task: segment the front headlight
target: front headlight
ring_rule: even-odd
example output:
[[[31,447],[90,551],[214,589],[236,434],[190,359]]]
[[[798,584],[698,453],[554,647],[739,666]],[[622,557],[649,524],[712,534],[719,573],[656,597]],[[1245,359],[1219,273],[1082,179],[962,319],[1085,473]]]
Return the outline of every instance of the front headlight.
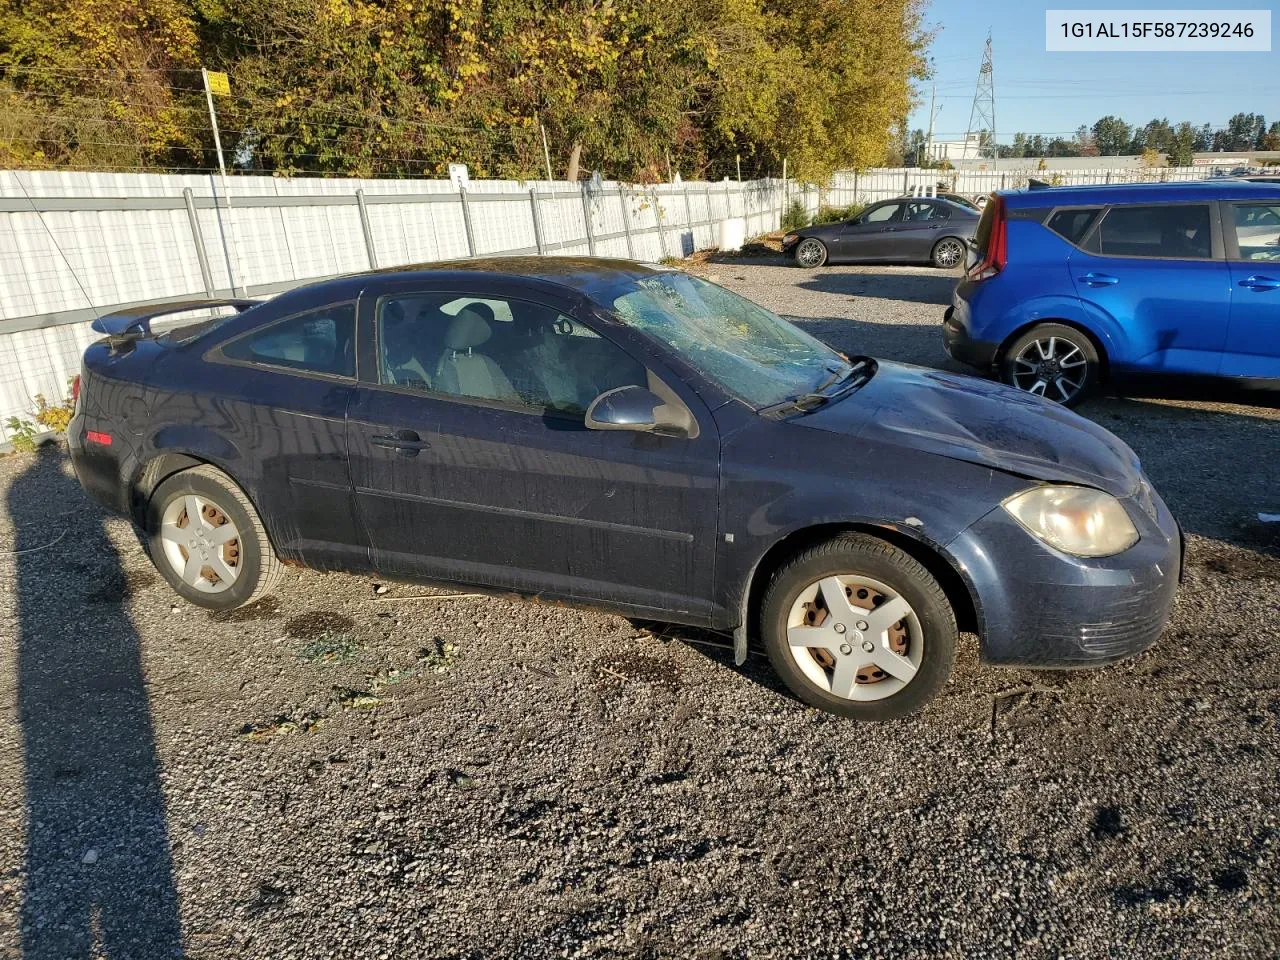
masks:
[[[1102,491],[1079,486],[1040,486],[1011,497],[1002,504],[1005,510],[1032,534],[1060,551],[1082,557],[1103,557],[1123,552],[1139,540],[1139,534],[1124,508],[1116,498]]]

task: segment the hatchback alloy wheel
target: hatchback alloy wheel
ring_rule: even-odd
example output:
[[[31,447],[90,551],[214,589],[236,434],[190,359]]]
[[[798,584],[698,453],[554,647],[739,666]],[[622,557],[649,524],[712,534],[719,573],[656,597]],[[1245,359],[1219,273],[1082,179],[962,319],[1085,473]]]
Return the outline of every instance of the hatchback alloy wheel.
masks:
[[[1100,363],[1098,353],[1092,342],[1078,330],[1061,324],[1050,323],[1034,327],[1009,345],[1000,364],[1002,377],[1006,383],[1028,393],[1042,397],[1069,407],[1074,406],[1084,398],[1097,380]]]

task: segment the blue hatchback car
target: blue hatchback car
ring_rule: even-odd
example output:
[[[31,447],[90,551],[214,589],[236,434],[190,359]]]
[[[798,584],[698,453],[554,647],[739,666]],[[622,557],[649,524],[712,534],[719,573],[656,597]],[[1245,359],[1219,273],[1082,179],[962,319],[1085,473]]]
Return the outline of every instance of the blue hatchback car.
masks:
[[[945,348],[953,358],[995,373],[1009,385],[1072,406],[1098,384],[1125,374],[1226,377],[1254,387],[1280,384],[1280,185],[1220,180],[1182,183],[1048,188],[995,194],[986,208],[975,241],[980,257],[956,288],[944,320]]]

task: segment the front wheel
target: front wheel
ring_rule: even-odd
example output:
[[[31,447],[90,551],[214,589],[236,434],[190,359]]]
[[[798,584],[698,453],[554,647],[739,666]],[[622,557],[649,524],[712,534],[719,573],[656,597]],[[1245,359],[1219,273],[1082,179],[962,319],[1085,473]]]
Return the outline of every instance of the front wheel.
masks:
[[[178,473],[162,482],[151,497],[147,519],[148,546],[154,565],[177,593],[193,604],[212,610],[229,610],[254,601],[271,590],[279,580],[282,569],[252,503],[231,479],[212,466],[200,466]]]
[[[804,551],[774,573],[760,608],[762,637],[774,669],[798,698],[809,705],[847,717],[866,720],[890,720],[916,711],[943,687],[952,669],[958,633],[954,613],[940,585],[922,565],[899,548],[871,536],[850,533]]]
[[[1100,369],[1100,358],[1092,341],[1077,329],[1060,324],[1041,324],[1021,335],[1004,352],[1001,364],[1001,377],[1006,383],[1026,392],[1072,407],[1081,402],[1098,382]]]
[[[959,239],[952,237],[947,237],[942,239],[934,246],[931,257],[932,262],[936,267],[944,269],[951,269],[964,262],[966,251],[964,243]]]
[[[800,266],[808,268],[816,268],[822,266],[827,261],[828,255],[827,249],[821,241],[814,238],[805,238],[800,242],[795,251],[795,260]]]

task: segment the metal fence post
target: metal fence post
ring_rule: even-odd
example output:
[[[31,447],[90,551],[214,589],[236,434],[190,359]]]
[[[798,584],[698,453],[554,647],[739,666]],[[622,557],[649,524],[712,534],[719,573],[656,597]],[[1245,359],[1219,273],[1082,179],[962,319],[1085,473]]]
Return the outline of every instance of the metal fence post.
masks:
[[[669,256],[667,241],[665,232],[663,226],[662,208],[658,201],[658,194],[656,188],[651,194],[653,201],[655,216],[659,234],[661,252],[664,259]]]
[[[531,187],[529,191],[531,207],[532,220],[537,251],[540,256],[546,253],[545,244],[540,216],[536,187]]]
[[[1005,189],[1006,185],[1006,174],[1002,173],[1000,179],[1000,189]]]
[[[476,254],[476,249],[471,214],[468,201],[466,187],[460,184],[459,187],[459,193],[466,237],[468,248],[468,256],[473,258]]]
[[[201,231],[191,188],[187,187],[183,191],[183,195],[196,252],[206,294],[211,299],[217,295],[213,280],[203,237]]]
[[[858,204],[858,185],[859,175],[856,169],[854,173],[853,192],[853,197],[852,204]]]
[[[681,190],[683,195],[686,212],[686,225],[689,230],[692,245],[696,248],[697,244],[696,236],[694,230],[694,224],[689,197],[689,185],[682,183]],[[684,253],[682,242],[681,249],[682,256]]]
[[[903,173],[903,195],[908,195],[910,190],[909,186],[910,172],[908,168],[904,168]]]
[[[357,188],[356,196],[359,215],[361,222],[369,265],[371,269],[377,269],[379,265],[377,260],[377,256],[363,188]]]
[[[586,183],[580,183],[580,190],[583,209],[585,229],[589,255],[596,256],[596,244],[592,224],[592,216]]]
[[[618,187],[618,193],[621,209],[623,226],[628,254],[629,259],[636,259],[633,240],[631,231],[629,207],[626,198],[623,185],[619,182]]]

